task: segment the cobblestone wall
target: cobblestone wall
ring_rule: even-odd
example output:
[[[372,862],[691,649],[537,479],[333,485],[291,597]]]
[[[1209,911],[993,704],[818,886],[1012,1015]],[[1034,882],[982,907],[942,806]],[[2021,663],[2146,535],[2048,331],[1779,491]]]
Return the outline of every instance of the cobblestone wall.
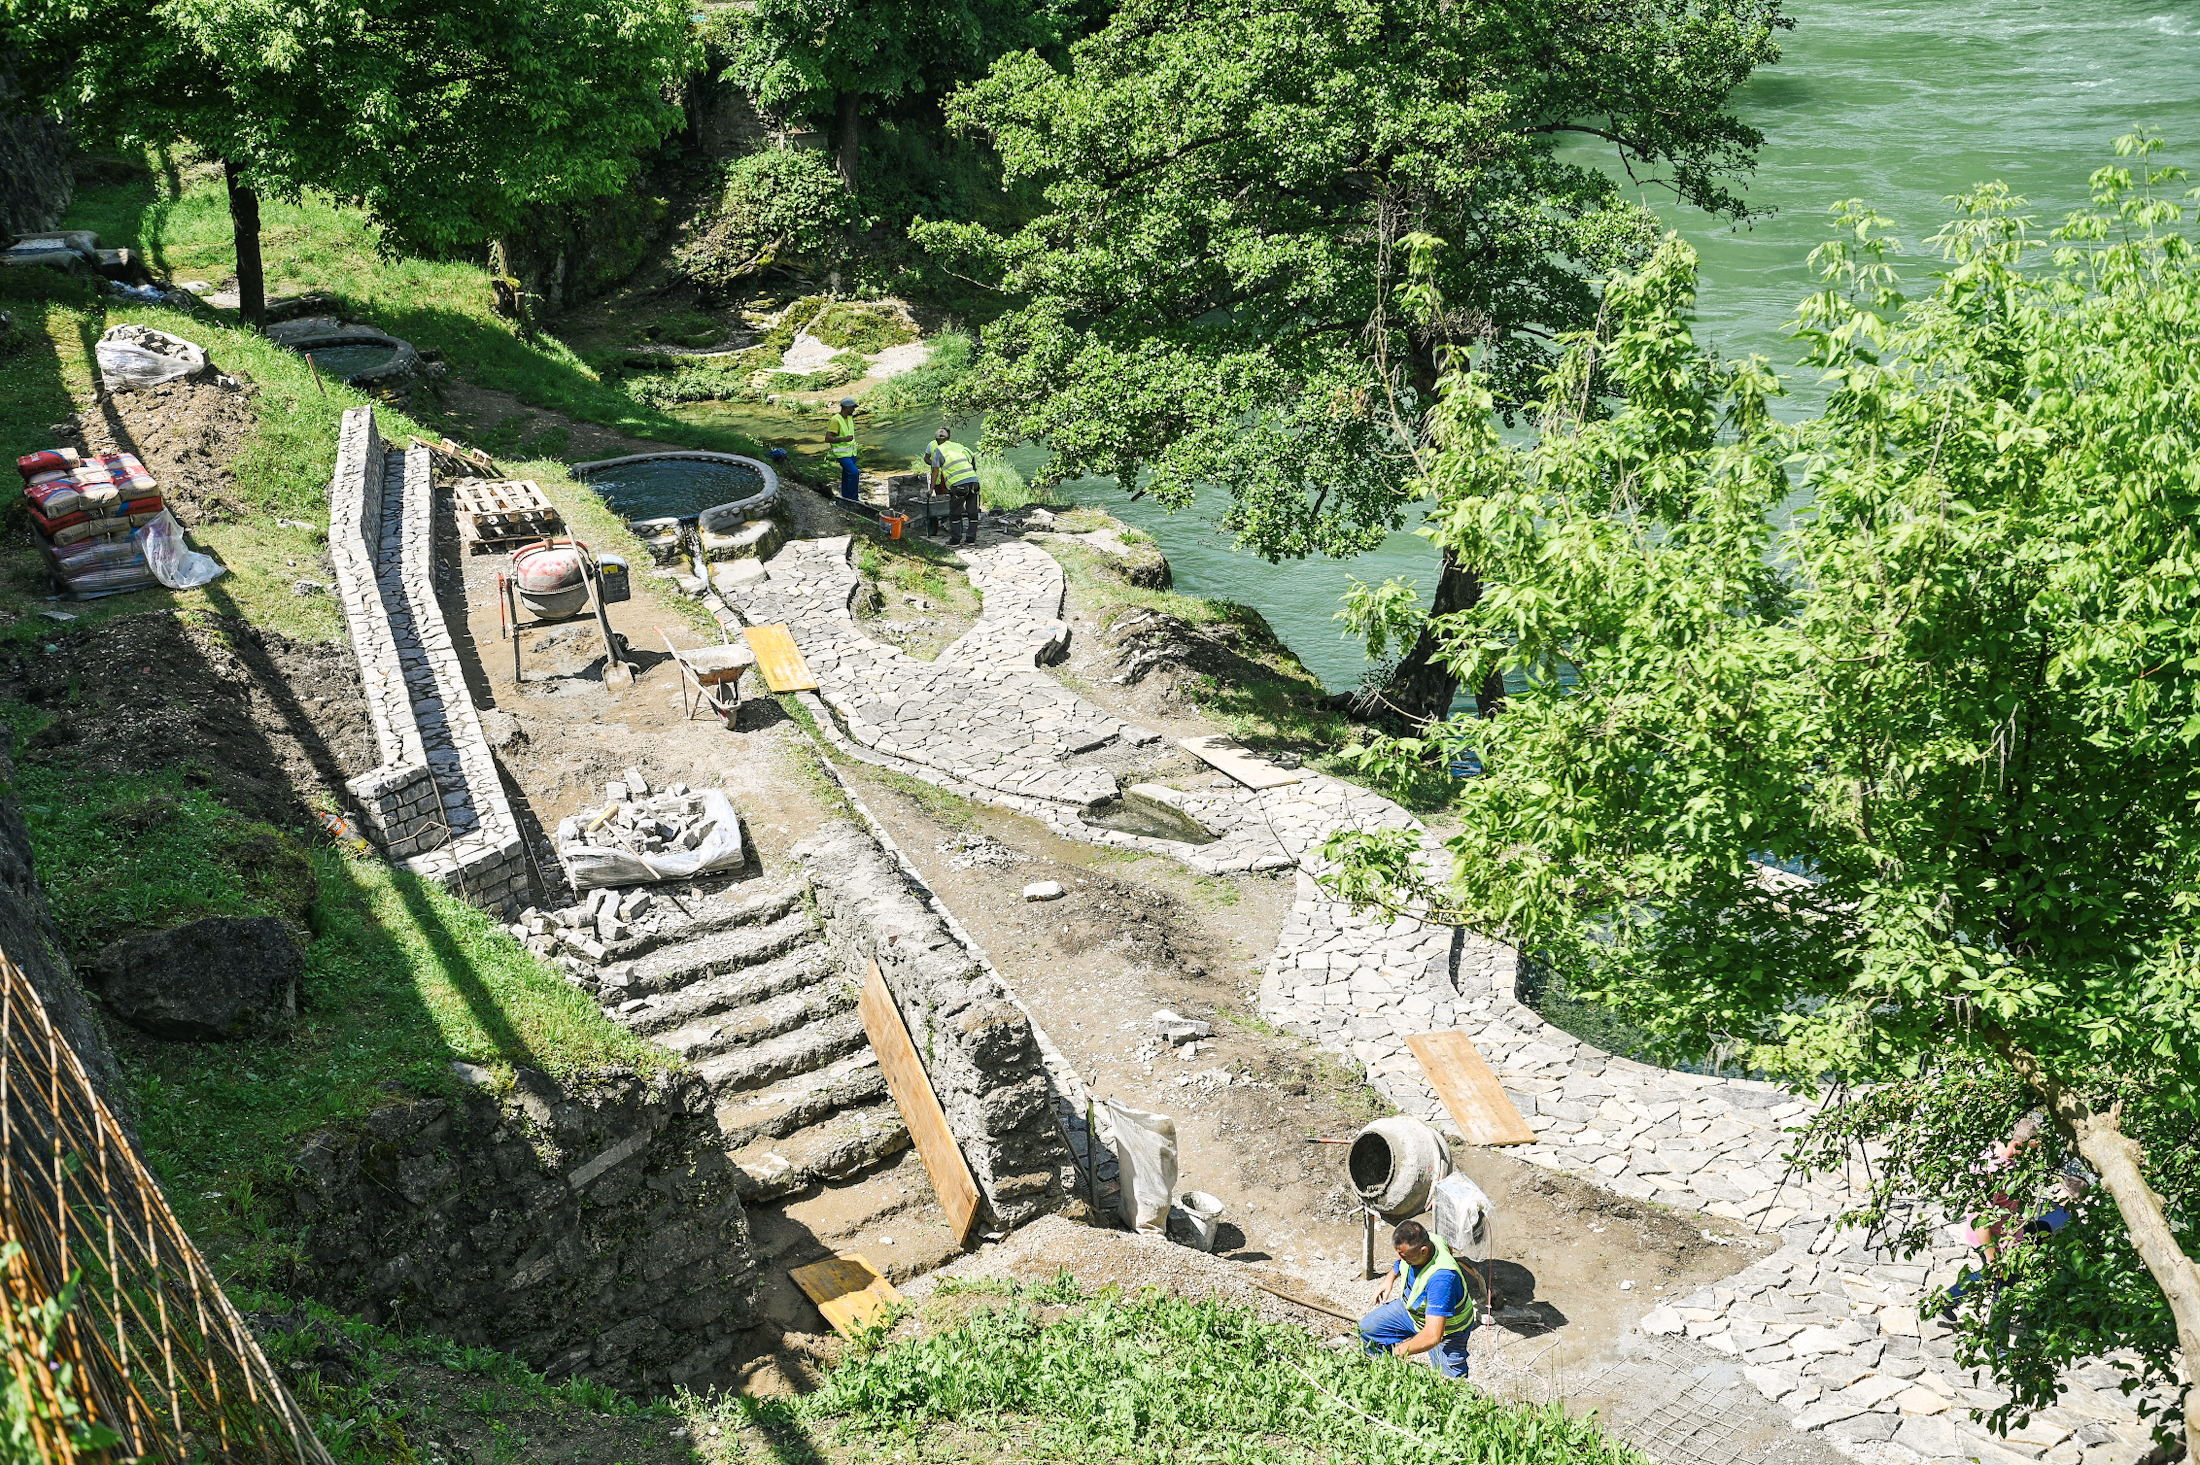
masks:
[[[385,449],[371,407],[345,413],[330,492],[330,549],[383,763],[347,783],[369,831],[394,862],[437,881],[494,912],[524,905],[529,882],[523,844],[433,587],[434,488],[429,453]]]
[[[562,1088],[538,1072],[519,1070],[509,1093],[497,1095],[488,1070],[459,1066],[478,1090],[461,1099],[404,1101],[378,1110],[354,1133],[323,1132],[308,1141],[296,1162],[305,1179],[291,1198],[304,1223],[310,1289],[331,1303],[467,1343],[507,1349],[556,1378],[579,1373],[634,1392],[709,1385],[754,1321],[754,1265],[747,1222],[706,1089],[692,1073],[645,1080],[620,1069],[589,1075]]]
[[[963,1153],[997,1220],[1012,1227],[1062,1205],[1068,1153],[1057,1125],[1055,1096],[1032,1022],[1001,981],[923,901],[872,837],[854,825],[835,822],[795,848],[807,872],[835,956],[847,971],[859,977],[877,960]]]

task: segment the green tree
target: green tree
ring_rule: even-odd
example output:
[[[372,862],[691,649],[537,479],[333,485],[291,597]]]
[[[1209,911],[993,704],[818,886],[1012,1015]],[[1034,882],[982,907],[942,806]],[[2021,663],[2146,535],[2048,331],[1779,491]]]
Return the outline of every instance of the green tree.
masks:
[[[2200,1405],[2175,1362],[2200,1358],[2200,1167],[2194,1107],[2200,1072],[2200,457],[2200,266],[2161,187],[2181,175],[2114,166],[2094,175],[2096,204],[2064,225],[2050,259],[2005,188],[1983,186],[1935,241],[1946,264],[1931,292],[1905,300],[1877,216],[1845,204],[1846,236],[1815,255],[1829,283],[1802,307],[1800,329],[1831,391],[1822,415],[1788,428],[1770,417],[1765,364],[1712,360],[1690,338],[1694,255],[1677,241],[1606,293],[1607,318],[1571,342],[1550,383],[1533,443],[1503,443],[1486,381],[1462,374],[1440,409],[1432,534],[1490,577],[1484,599],[1433,628],[1455,665],[1528,678],[1494,721],[1438,728],[1418,745],[1474,743],[1487,773],[1466,785],[1449,889],[1413,891],[1404,841],[1347,837],[1332,843],[1356,899],[1431,900],[1547,955],[1579,992],[1689,1051],[1734,1044],[1747,1064],[1807,1086],[1839,1079],[1850,1098],[1819,1120],[1804,1155],[1826,1165],[1858,1138],[1890,1146],[1859,1216],[1915,1247],[1942,1215],[2002,1216],[1994,1191],[2029,1206],[2060,1160],[2079,1156],[2100,1180],[2064,1232],[2007,1246],[1960,1303],[1968,1357],[2014,1391],[2009,1415],[2051,1403],[2070,1360],[2128,1345],[2144,1381],[2183,1395],[2186,1439],[2200,1445]],[[2035,1106],[2052,1121],[2047,1142],[2004,1175],[1982,1170],[1980,1152]],[[1813,499],[1781,530],[1795,464]],[[1609,379],[1626,397],[1607,412],[1593,384]],[[1416,749],[1370,745],[1372,765]]]
[[[475,246],[514,225],[527,205],[572,202],[617,192],[638,168],[637,151],[658,143],[681,119],[665,95],[682,77],[693,49],[686,7],[672,0],[166,0],[151,8],[29,0],[19,24],[25,42],[57,67],[53,95],[83,137],[129,146],[186,140],[225,168],[236,235],[242,314],[256,328],[265,315],[258,200],[313,188],[364,201],[395,246],[450,250]]]
[[[981,75],[995,59],[1012,50],[1055,47],[1076,30],[1082,7],[1074,0],[946,0],[760,0],[733,14],[726,21],[727,74],[769,110],[798,115],[830,114],[834,119],[835,150],[843,184],[853,193],[858,183],[862,117],[868,98],[871,106],[921,94],[941,94],[955,84]]]
[[[1010,309],[985,331],[985,353],[953,406],[987,413],[987,447],[1045,441],[1058,476],[1107,475],[1180,509],[1205,485],[1233,496],[1224,524],[1268,558],[1358,554],[1407,521],[1430,406],[1448,353],[1475,345],[1499,391],[1523,399],[1546,366],[1551,336],[1589,323],[1597,304],[1591,277],[1641,264],[1658,237],[1652,216],[1614,176],[1620,167],[1720,216],[1744,212],[1731,182],[1750,165],[1761,135],[1722,110],[1735,87],[1776,56],[1776,0],[1538,0],[1482,7],[1362,0],[1196,6],[1133,0],[1058,67],[1033,54],[1012,55],[949,103],[952,120],[990,136],[1010,177],[1043,188],[1045,210],[1012,234],[943,221],[918,225],[914,235],[955,269],[1002,289]],[[1412,715],[1444,716],[1453,678],[1428,645],[1415,645],[1393,686],[1393,700]],[[1445,611],[1472,602],[1477,581],[1468,567],[1447,558],[1435,602]],[[1410,239],[1423,241],[1421,277],[1409,281]]]

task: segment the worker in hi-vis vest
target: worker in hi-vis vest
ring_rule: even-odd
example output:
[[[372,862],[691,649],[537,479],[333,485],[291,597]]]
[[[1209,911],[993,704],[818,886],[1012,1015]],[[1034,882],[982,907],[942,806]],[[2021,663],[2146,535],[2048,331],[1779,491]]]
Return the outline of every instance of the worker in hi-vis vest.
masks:
[[[1436,1366],[1445,1377],[1466,1378],[1468,1373],[1468,1338],[1475,1323],[1475,1306],[1469,1291],[1470,1272],[1453,1257],[1443,1237],[1432,1235],[1421,1222],[1409,1220],[1398,1225],[1393,1234],[1398,1261],[1375,1295],[1376,1308],[1360,1320],[1359,1331],[1367,1353],[1386,1351],[1403,1358],[1433,1351]],[[1386,1300],[1395,1285],[1401,1296],[1396,1300]]]
[[[845,398],[840,401],[838,413],[831,419],[827,436],[828,446],[840,463],[840,494],[843,499],[853,501],[859,498],[860,482],[854,420],[857,404],[854,398]]]
[[[950,546],[966,543],[963,524],[968,519],[967,544],[977,545],[979,476],[974,456],[968,448],[951,440],[948,430],[943,427],[936,432],[934,445],[927,451],[924,461],[929,467],[933,491],[947,493],[949,500]]]

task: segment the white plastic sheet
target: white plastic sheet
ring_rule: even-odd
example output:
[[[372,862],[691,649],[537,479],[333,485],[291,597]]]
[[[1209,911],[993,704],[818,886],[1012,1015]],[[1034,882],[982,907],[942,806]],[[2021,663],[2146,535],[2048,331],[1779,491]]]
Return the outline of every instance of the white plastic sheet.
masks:
[[[1169,1116],[1134,1109],[1111,1098],[1099,1100],[1096,1116],[1102,1122],[1104,1140],[1110,1147],[1118,1164],[1121,1214],[1136,1232],[1164,1235],[1178,1176],[1178,1144],[1175,1123]]]
[[[105,388],[111,392],[145,389],[208,370],[209,361],[204,349],[195,343],[143,326],[127,323],[107,330],[94,349]]]
[[[722,790],[697,790],[703,805],[704,836],[693,850],[649,855],[587,844],[582,836],[582,819],[570,815],[559,823],[557,834],[558,855],[574,891],[684,879],[709,872],[739,868],[746,860],[745,846],[736,811]]]
[[[182,528],[168,509],[163,508],[157,517],[133,531],[132,535],[154,576],[163,586],[172,589],[188,589],[205,585],[225,574],[227,569],[212,556],[192,550]]]

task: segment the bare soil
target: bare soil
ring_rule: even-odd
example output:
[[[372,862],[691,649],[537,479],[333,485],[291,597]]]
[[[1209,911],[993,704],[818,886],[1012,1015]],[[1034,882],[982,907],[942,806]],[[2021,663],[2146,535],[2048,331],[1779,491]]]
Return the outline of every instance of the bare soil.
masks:
[[[143,462],[179,521],[186,525],[232,521],[244,513],[235,499],[234,463],[256,431],[248,395],[209,383],[176,382],[141,391],[102,395],[75,416],[59,443],[89,453],[132,452]]]
[[[554,457],[576,462],[654,451],[679,451],[679,446],[630,436],[607,427],[523,402],[518,396],[451,377],[437,387],[442,412],[463,439],[485,439],[502,434],[541,444],[542,451],[523,449],[528,457]]]
[[[225,804],[251,817],[287,827],[309,824],[315,800],[340,807],[343,782],[380,762],[354,658],[348,646],[298,641],[235,617],[158,612],[118,618],[29,647],[0,670],[0,700],[23,702],[51,714],[53,720],[26,741],[26,758],[66,761],[97,771],[126,774],[173,763],[192,766]]]

